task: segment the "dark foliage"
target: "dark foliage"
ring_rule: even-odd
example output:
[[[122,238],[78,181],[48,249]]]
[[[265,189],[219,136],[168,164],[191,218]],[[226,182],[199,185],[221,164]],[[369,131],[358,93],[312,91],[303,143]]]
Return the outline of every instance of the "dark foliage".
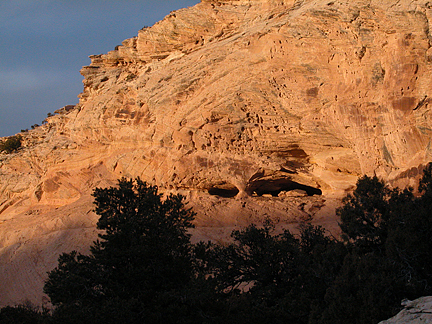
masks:
[[[51,318],[47,310],[41,310],[37,308],[27,305],[19,305],[14,307],[8,306],[0,309],[0,324],[35,324],[50,323]]]
[[[384,244],[387,234],[387,229],[386,225],[389,215],[389,200],[392,193],[388,187],[384,183],[376,177],[371,177],[364,176],[358,180],[356,189],[354,192],[343,199],[343,206],[337,210],[337,214],[340,218],[340,227],[342,231],[342,239],[353,244],[364,252],[379,248]]]
[[[193,267],[190,237],[187,231],[192,225],[194,214],[190,209],[185,208],[182,195],[171,195],[164,200],[156,188],[138,179],[134,181],[122,179],[116,187],[94,190],[96,213],[101,216],[96,227],[103,231],[91,248],[91,255],[87,256],[72,252],[60,256],[58,267],[50,272],[43,291],[48,294],[56,308],[54,317],[62,321],[69,319],[76,322],[109,323],[129,322],[133,323],[152,318],[151,322],[169,322],[177,311],[187,313],[189,309],[182,309],[182,293],[190,288],[193,277]],[[164,307],[158,312],[159,307]]]
[[[432,228],[432,201],[430,197],[432,190],[431,163],[425,169],[419,188],[422,193],[421,197],[415,197],[410,190],[391,190],[376,178],[363,177],[358,181],[356,191],[344,200],[345,205],[337,211],[342,221],[340,225],[348,250],[341,272],[329,289],[326,298],[328,306],[324,314],[323,323],[369,323],[378,322],[395,314],[400,307],[400,301],[405,298],[412,299],[432,293]]]
[[[0,143],[0,152],[4,152],[8,154],[12,153],[19,149],[21,147],[21,143],[22,139],[21,136],[17,135],[13,136],[12,136],[6,139],[4,142]]]
[[[50,272],[44,289],[55,306],[52,317],[33,310],[18,308],[3,308],[0,313],[0,320],[10,319],[10,323],[17,323],[24,317],[23,323],[175,323],[231,323],[352,324],[375,323],[392,316],[399,310],[401,299],[412,299],[432,293],[432,172],[432,165],[428,165],[419,184],[420,195],[416,196],[409,190],[391,189],[375,177],[362,177],[358,181],[356,190],[344,199],[344,204],[338,211],[342,235],[340,240],[328,235],[322,228],[306,224],[301,227],[298,236],[287,230],[277,233],[270,221],[261,226],[254,225],[232,232],[232,243],[225,245],[206,243],[191,244],[187,230],[192,227],[194,213],[184,205],[183,197],[171,195],[165,199],[157,192],[157,188],[139,180],[121,180],[117,187],[94,190],[96,210],[100,217],[97,227],[103,231],[91,248],[91,255],[82,255],[75,252],[61,254],[57,268]]]
[[[280,234],[273,234],[274,229],[269,223],[262,227],[252,225],[241,231],[235,231],[231,234],[235,242],[227,246],[208,246],[207,255],[207,271],[212,274],[212,278],[218,292],[230,296],[229,301],[242,301],[235,304],[236,315],[231,313],[231,317],[236,316],[237,322],[246,323],[308,323],[308,317],[318,316],[324,306],[323,302],[327,287],[334,280],[343,257],[344,248],[342,244],[327,236],[322,228],[309,225],[302,228],[300,238],[296,237],[287,230]]]

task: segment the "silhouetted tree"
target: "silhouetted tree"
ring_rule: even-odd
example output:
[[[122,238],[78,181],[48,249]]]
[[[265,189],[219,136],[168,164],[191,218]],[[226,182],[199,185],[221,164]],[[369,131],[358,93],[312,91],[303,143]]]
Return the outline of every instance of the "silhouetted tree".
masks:
[[[226,246],[216,245],[209,247],[208,261],[216,288],[221,293],[228,295],[227,302],[231,307],[230,317],[241,323],[308,323],[310,317],[319,316],[324,306],[324,296],[328,286],[336,276],[343,259],[343,245],[331,237],[325,235],[325,231],[320,227],[309,225],[303,227],[298,238],[288,230],[284,230],[281,234],[274,234],[274,226],[267,222],[262,228],[252,224],[243,230],[233,231],[232,235],[234,242]]]
[[[342,231],[342,238],[346,241],[351,241],[359,248],[365,251],[372,249],[380,248],[385,243],[387,232],[387,223],[389,215],[389,202],[392,192],[384,183],[375,176],[373,177],[364,176],[358,180],[356,188],[353,193],[346,196],[342,201],[343,206],[337,209],[337,214],[340,218],[340,227]]]
[[[343,205],[337,212],[341,219],[340,228],[348,250],[340,273],[329,289],[326,298],[328,306],[323,314],[322,323],[367,323],[378,322],[395,314],[400,307],[400,301],[404,298],[413,299],[432,292],[432,238],[432,201],[429,196],[432,192],[431,163],[426,168],[423,176],[419,183],[419,189],[422,195],[416,198],[411,189],[391,189],[375,177],[364,177],[359,180],[353,194],[346,197]]]
[[[151,186],[137,178],[136,181],[121,179],[118,186],[104,189],[98,188],[94,191],[96,213],[101,216],[96,227],[103,231],[91,247],[91,255],[82,255],[74,251],[60,255],[58,267],[50,272],[44,287],[52,302],[57,308],[54,314],[59,318],[71,318],[71,313],[79,320],[90,320],[94,322],[139,322],[146,318],[153,318],[152,322],[164,321],[169,314],[169,308],[159,313],[154,311],[165,304],[173,306],[181,304],[181,292],[190,282],[193,277],[193,267],[190,236],[186,231],[193,226],[194,213],[184,205],[184,197],[177,195],[171,195],[163,199],[156,186]]]

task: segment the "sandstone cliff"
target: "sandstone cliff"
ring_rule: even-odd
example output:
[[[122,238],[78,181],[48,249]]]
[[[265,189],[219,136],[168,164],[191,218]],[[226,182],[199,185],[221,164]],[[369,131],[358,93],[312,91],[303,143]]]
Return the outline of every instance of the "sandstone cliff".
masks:
[[[221,239],[235,227],[267,217],[283,225],[309,220],[335,231],[336,223],[333,212],[340,198],[353,187],[359,175],[375,174],[395,185],[414,185],[423,166],[431,160],[432,36],[430,32],[432,5],[425,0],[324,0],[232,0],[214,1],[206,0],[193,7],[176,11],[107,54],[91,56],[91,64],[81,70],[84,86],[78,105],[61,109],[42,126],[23,135],[23,148],[13,154],[0,154],[0,286],[1,304],[15,303],[27,298],[36,303],[41,303],[41,290],[46,271],[54,267],[59,253],[76,249],[84,252],[96,235],[91,195],[93,188],[111,185],[120,177],[139,177],[159,186],[163,190],[183,193],[198,213],[195,239]]]

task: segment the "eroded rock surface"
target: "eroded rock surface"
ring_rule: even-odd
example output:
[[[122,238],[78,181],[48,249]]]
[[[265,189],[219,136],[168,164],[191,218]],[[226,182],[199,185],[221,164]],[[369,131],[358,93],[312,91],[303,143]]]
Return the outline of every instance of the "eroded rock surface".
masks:
[[[402,302],[403,310],[395,316],[390,319],[381,322],[378,324],[423,324],[432,323],[432,297],[422,297],[412,301],[406,300]]]
[[[164,192],[179,192],[185,195],[198,214],[194,239],[224,239],[233,228],[269,217],[280,224],[293,226],[305,220],[324,225],[334,232],[337,226],[333,211],[342,196],[354,186],[359,175],[375,174],[395,185],[415,185],[424,165],[431,160],[432,37],[430,33],[431,4],[427,1],[389,0],[324,1],[226,0],[222,1],[203,1],[195,6],[174,12],[153,26],[139,31],[138,36],[124,41],[122,45],[107,54],[91,56],[91,64],[82,69],[84,87],[78,106],[62,108],[41,127],[23,134],[23,146],[18,153],[0,155],[0,272],[2,304],[15,303],[27,298],[36,303],[41,303],[41,288],[46,271],[55,266],[58,253],[75,249],[85,252],[96,235],[91,193],[94,188],[113,185],[119,177],[139,177],[159,186]]]

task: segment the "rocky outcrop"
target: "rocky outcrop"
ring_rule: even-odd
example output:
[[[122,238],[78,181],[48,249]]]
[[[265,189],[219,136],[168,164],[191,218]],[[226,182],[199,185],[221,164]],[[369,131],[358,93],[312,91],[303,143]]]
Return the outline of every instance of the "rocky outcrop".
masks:
[[[282,225],[294,225],[305,220],[324,225],[332,231],[337,229],[334,211],[342,196],[354,187],[357,177],[363,174],[375,174],[394,185],[415,185],[424,165],[431,160],[431,104],[432,60],[430,26],[432,7],[426,0],[286,1],[226,0],[222,1],[203,1],[195,6],[174,12],[152,27],[140,30],[137,35],[107,54],[91,56],[91,64],[81,70],[84,86],[78,105],[61,109],[42,126],[24,134],[20,152],[0,156],[0,263],[9,265],[0,269],[2,303],[16,302],[25,297],[40,303],[40,290],[46,270],[52,268],[59,252],[74,249],[84,250],[96,236],[94,225],[98,217],[92,213],[91,194],[93,188],[111,185],[120,177],[139,177],[159,186],[164,192],[183,193],[197,212],[195,239],[221,239],[235,227],[268,217]]]
[[[432,297],[422,297],[412,301],[406,300],[402,302],[403,310],[395,316],[390,319],[381,322],[378,324],[419,324],[432,323]]]

